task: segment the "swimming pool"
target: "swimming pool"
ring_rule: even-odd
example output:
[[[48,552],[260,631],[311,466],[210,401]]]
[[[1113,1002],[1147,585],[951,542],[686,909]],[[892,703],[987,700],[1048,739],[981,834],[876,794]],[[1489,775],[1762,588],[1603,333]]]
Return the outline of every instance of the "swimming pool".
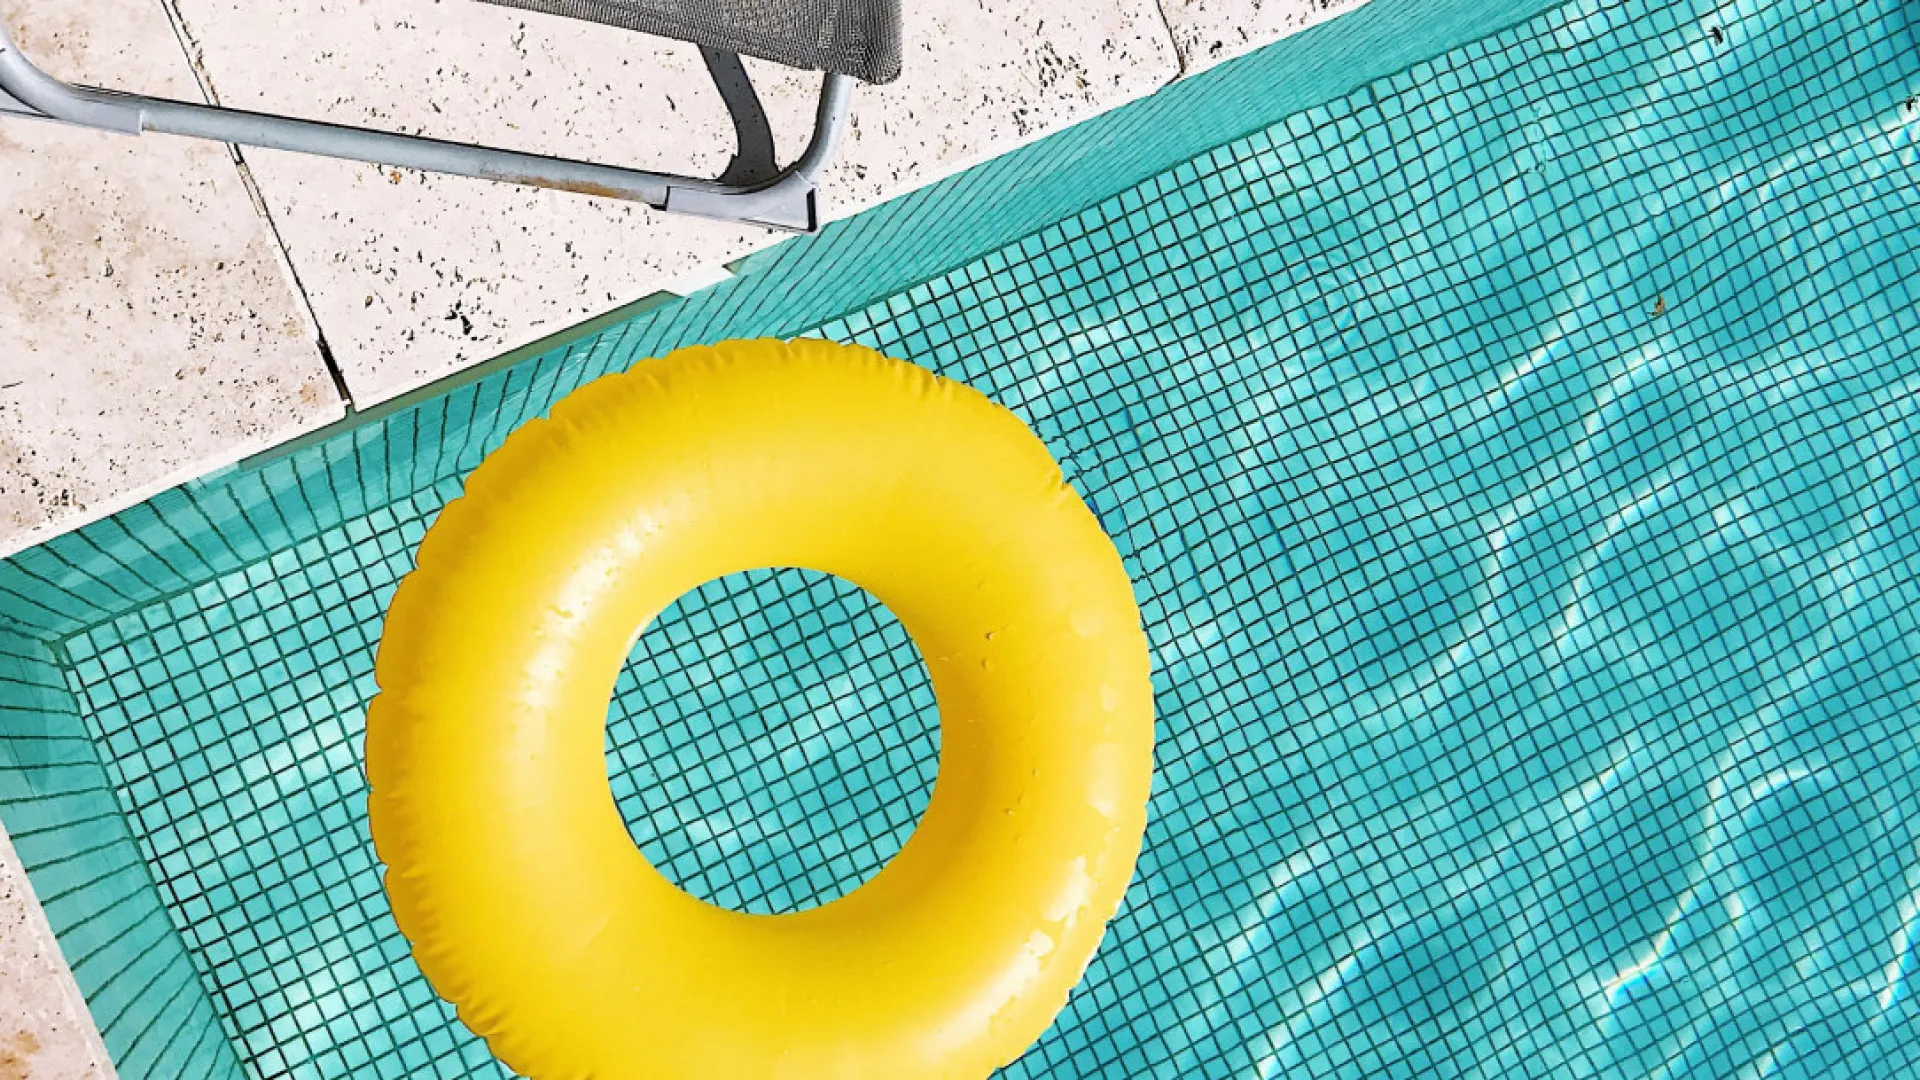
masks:
[[[297,450],[193,485],[0,565],[0,809],[124,1076],[504,1076],[418,975],[387,911],[366,829],[362,728],[382,610],[424,529],[483,453],[574,385],[688,341],[805,332],[869,345],[967,381],[1021,414],[1048,443],[1127,559],[1154,652],[1159,742],[1147,846],[1127,901],[1068,1010],[1007,1077],[1904,1076],[1920,1065],[1920,1020],[1905,991],[1920,884],[1920,396],[1920,9],[1903,2],[1481,5],[1381,0],[1347,17],[745,264],[736,282],[590,332]],[[643,637],[609,712],[609,781],[640,849],[689,890],[744,910],[787,911],[846,892],[898,850],[931,788],[939,738],[924,669],[892,617],[851,586],[795,570],[723,578],[682,601]]]

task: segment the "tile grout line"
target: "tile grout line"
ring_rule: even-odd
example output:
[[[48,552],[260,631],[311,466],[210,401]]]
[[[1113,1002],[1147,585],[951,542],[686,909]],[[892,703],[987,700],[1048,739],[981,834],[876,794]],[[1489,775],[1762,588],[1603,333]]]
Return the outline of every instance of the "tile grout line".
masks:
[[[313,333],[316,347],[347,416],[357,411],[350,387],[333,353],[287,244],[240,146],[229,143],[227,148],[250,200],[272,239],[285,278],[290,285]],[[204,100],[217,107],[221,103],[211,75],[203,62],[203,53],[177,6],[177,0],[159,0]]]

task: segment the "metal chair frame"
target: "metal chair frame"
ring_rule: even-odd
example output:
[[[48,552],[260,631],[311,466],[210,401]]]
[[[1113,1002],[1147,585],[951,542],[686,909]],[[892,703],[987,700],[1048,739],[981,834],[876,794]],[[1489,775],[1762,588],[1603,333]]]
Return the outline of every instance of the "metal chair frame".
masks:
[[[0,114],[55,121],[127,135],[155,132],[514,183],[645,203],[656,209],[798,232],[816,232],[821,224],[815,198],[817,177],[831,160],[847,124],[854,77],[833,73],[825,74],[810,142],[795,162],[766,179],[742,183],[682,176],[402,134],[72,85],[44,73],[22,53],[0,25]],[[766,123],[750,90],[742,98],[721,88],[744,146],[749,132]],[[719,82],[721,71],[711,54],[707,63]],[[737,70],[737,58],[720,53]]]

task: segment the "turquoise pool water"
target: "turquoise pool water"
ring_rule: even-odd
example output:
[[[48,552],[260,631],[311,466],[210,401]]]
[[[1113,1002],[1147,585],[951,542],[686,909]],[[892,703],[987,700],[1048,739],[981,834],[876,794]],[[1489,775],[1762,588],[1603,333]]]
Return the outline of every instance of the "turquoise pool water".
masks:
[[[1126,903],[1068,1010],[1006,1077],[1897,1077],[1920,1070],[1920,1016],[1909,995],[1920,884],[1920,71],[1913,3],[1567,4],[1226,144],[963,265],[808,330],[906,357],[981,388],[1032,423],[1111,532],[1133,575],[1154,654],[1159,741],[1149,840]],[[132,1016],[114,1039],[140,1047],[160,1015],[211,1016],[149,1057],[263,1077],[505,1076],[424,983],[390,919],[366,830],[362,728],[382,610],[424,529],[486,446],[582,378],[657,351],[639,320],[239,481],[216,480],[17,563],[0,600],[85,623],[47,645],[80,738],[47,706],[41,777],[93,753],[159,904],[111,934],[49,902],[98,1013]],[[788,911],[844,893],[899,849],[932,785],[939,737],[923,670],[898,624],[855,588],[794,570],[726,578],[685,599],[642,638],[609,711],[609,778],[636,844],[687,889],[743,910]],[[56,789],[0,798],[42,895],[81,895],[104,879],[48,841],[82,826],[39,824]],[[177,933],[187,976],[154,959],[117,982],[90,959]],[[731,330],[721,292],[694,335]],[[142,910],[138,883],[113,909]]]

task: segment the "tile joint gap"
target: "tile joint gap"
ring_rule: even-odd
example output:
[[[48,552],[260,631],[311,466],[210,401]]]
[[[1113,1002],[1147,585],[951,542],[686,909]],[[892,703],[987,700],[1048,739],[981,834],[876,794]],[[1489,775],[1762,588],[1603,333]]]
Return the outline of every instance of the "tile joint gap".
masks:
[[[329,345],[306,287],[270,208],[241,147],[235,144],[226,144],[241,181],[257,213],[267,229],[278,254],[281,267],[313,332],[315,344],[344,411],[343,420],[356,411],[350,386]],[[175,0],[160,1],[205,103],[219,107],[221,102],[210,72],[205,65],[203,54]]]
[[[1182,51],[1178,37],[1174,30],[1173,22],[1167,10],[1168,4],[1173,0],[1155,0],[1155,9],[1160,18],[1161,25],[1175,62],[1175,70],[1173,76],[1163,86],[1169,85],[1187,77],[1189,73],[1185,55]]]

